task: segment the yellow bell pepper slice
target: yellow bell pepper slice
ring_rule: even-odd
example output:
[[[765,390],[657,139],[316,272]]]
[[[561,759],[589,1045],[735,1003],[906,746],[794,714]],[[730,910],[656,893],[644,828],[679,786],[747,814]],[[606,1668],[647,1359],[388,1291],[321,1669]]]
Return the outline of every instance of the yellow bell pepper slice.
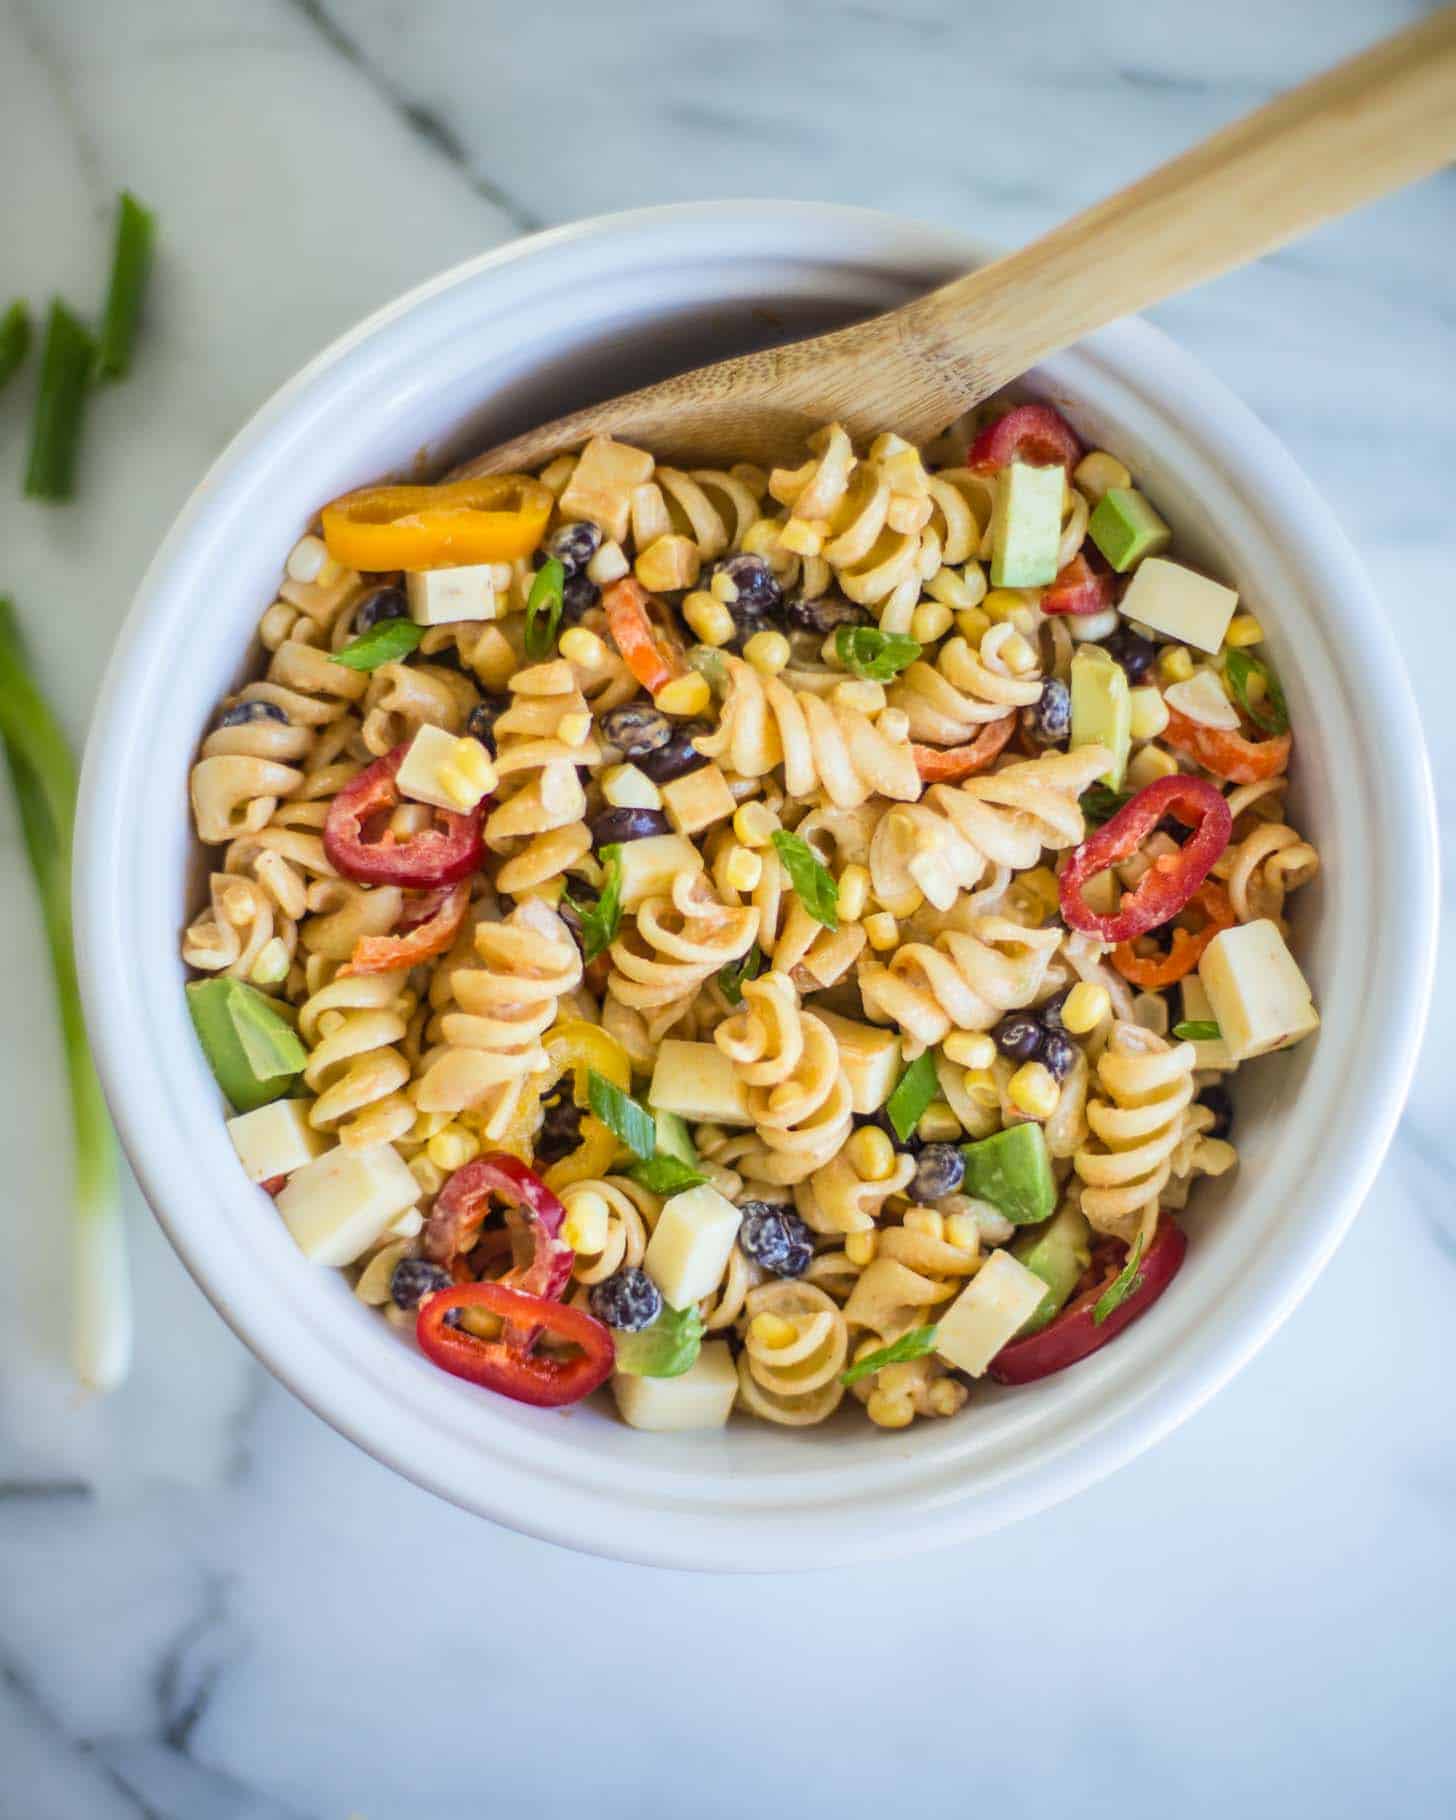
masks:
[[[593,1070],[623,1091],[630,1091],[631,1065],[625,1049],[604,1030],[581,1019],[567,1019],[554,1026],[545,1036],[544,1046],[552,1068],[552,1079],[569,1070],[573,1077],[573,1098],[583,1109],[589,1104],[588,1073]],[[599,1177],[609,1172],[623,1149],[617,1136],[589,1112],[581,1121],[582,1140],[577,1149],[550,1167],[542,1178],[554,1192],[569,1183]]]
[[[507,475],[478,477],[435,485],[381,485],[352,492],[326,506],[321,514],[324,540],[330,556],[344,567],[365,572],[416,571],[525,558],[539,545],[555,500],[547,488],[529,476]]]

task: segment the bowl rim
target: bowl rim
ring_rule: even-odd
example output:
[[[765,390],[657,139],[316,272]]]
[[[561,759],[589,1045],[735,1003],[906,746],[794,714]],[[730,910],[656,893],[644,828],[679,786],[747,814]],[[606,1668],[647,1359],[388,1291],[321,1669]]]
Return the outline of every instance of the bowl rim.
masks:
[[[577,1483],[490,1452],[492,1484],[463,1491],[448,1470],[448,1448],[413,1443],[391,1410],[371,1414],[359,1360],[304,1346],[243,1282],[225,1276],[219,1247],[188,1214],[186,1188],[168,1153],[173,1135],[135,1062],[138,1024],[118,918],[109,915],[107,882],[119,876],[122,752],[142,737],[128,706],[132,680],[154,665],[187,576],[219,533],[228,483],[302,426],[310,398],[401,334],[433,300],[471,294],[520,262],[630,241],[668,249],[676,236],[709,227],[716,238],[768,236],[788,248],[800,231],[846,242],[846,262],[875,263],[905,275],[917,262],[993,257],[995,250],[957,231],[845,205],[749,200],[636,209],[548,229],[459,264],[388,304],[342,335],[270,397],[221,452],[181,510],[143,578],[105,673],[86,746],[75,849],[74,908],[83,996],[99,1072],[125,1149],[146,1197],[186,1267],[238,1336],[314,1411],[382,1462],[458,1505],[540,1538],[617,1559],[668,1567],[763,1571],[766,1537],[794,1535],[805,1514],[793,1495],[766,1503],[750,1537],[737,1511],[697,1507],[658,1473],[639,1474],[651,1494]],[[1200,410],[1200,436],[1257,477],[1302,572],[1324,577],[1348,602],[1364,703],[1405,761],[1403,794],[1380,807],[1399,824],[1392,841],[1408,862],[1397,887],[1386,887],[1384,937],[1402,956],[1361,1107],[1358,1146],[1349,1128],[1331,1139],[1345,1163],[1341,1194],[1282,1251],[1278,1266],[1193,1358],[1169,1358],[1155,1395],[1144,1395],[1044,1447],[1042,1458],[967,1495],[937,1488],[902,1528],[868,1497],[829,1534],[815,1533],[815,1565],[839,1565],[944,1544],[998,1527],[1075,1494],[1150,1446],[1200,1407],[1270,1338],[1313,1283],[1359,1211],[1394,1132],[1417,1059],[1434,975],[1438,905],[1435,804],[1428,760],[1411,690],[1360,561],[1334,516],[1286,450],[1246,406],[1157,328],[1131,319],[1080,343],[1077,358],[1110,365],[1124,386],[1178,391],[1182,424]],[[791,1550],[768,1547],[770,1564],[798,1567]]]

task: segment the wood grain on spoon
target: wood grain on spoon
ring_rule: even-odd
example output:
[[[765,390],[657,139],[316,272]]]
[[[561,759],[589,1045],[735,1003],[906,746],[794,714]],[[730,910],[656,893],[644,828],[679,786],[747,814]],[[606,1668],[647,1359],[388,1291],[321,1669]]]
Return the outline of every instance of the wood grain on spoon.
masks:
[[[1456,5],[1291,91],[1019,251],[885,315],[834,333],[717,363],[571,414],[521,435],[467,464],[465,474],[532,468],[602,432],[645,446],[664,459],[692,463],[732,458],[769,464],[800,459],[805,435],[828,421],[840,421],[856,440],[890,427],[918,443],[1055,351],[1103,326],[1256,258],[1325,221],[1424,176],[1456,157]]]

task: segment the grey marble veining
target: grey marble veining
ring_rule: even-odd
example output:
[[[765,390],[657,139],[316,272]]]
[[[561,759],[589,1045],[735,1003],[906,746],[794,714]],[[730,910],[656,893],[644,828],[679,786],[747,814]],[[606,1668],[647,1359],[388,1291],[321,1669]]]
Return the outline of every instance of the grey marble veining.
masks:
[[[401,1483],[325,1429],[260,1372],[197,1293],[134,1196],[130,1208],[140,1327],[135,1377],[107,1406],[78,1404],[63,1363],[66,1108],[39,938],[9,801],[0,796],[0,1130],[10,1245],[0,1283],[0,1820],[433,1820],[444,1811],[736,1816],[772,1807],[851,1816],[981,1809],[1015,1814],[1439,1816],[1456,1804],[1447,1704],[1456,1598],[1449,1562],[1456,1479],[1450,1412],[1456,1165],[1450,1122],[1456,982],[1446,941],[1430,1042],[1404,1127],[1364,1218],[1304,1306],[1238,1381],[1157,1451],[1072,1503],[965,1550],[881,1568],[759,1583],[661,1575],[578,1558],[489,1528]],[[759,193],[867,202],[1018,242],[1305,74],[1425,10],[1396,0],[993,6],[983,1],[699,8],[653,0],[509,7],[496,0],[133,0],[0,0],[0,123],[12,181],[0,187],[1,293],[98,295],[111,191],[124,181],[157,206],[165,230],[146,345],[132,382],[95,403],[77,508],[48,512],[0,485],[0,583],[20,601],[45,680],[79,738],[111,638],[148,555],[206,463],[279,380],[362,313],[436,270],[533,226],[651,201]],[[1161,310],[1158,318],[1269,421],[1335,505],[1371,568],[1426,716],[1450,874],[1456,849],[1456,718],[1449,712],[1456,186],[1450,173]],[[19,473],[25,413],[0,400],[0,472]]]

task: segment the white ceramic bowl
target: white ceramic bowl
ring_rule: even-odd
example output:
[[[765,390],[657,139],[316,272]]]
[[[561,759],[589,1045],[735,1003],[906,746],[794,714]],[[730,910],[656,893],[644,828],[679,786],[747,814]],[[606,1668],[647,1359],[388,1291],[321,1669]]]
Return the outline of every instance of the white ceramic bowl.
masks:
[[[1334,518],[1256,417],[1157,331],[1130,321],[1047,363],[1032,379],[1092,441],[1124,455],[1174,524],[1182,550],[1233,581],[1268,628],[1298,731],[1295,810],[1323,854],[1321,879],[1299,897],[1300,950],[1324,1014],[1319,1039],[1239,1074],[1240,1170],[1196,1193],[1190,1259],[1171,1291],[1117,1342],[1077,1369],[1018,1391],[980,1391],[960,1418],[885,1434],[851,1418],[802,1432],[737,1420],[725,1433],[660,1437],[632,1432],[595,1407],[558,1416],[526,1410],[438,1372],[331,1273],[308,1264],[236,1163],[184,1005],[177,945],[204,869],[188,828],[186,774],[215,702],[255,661],[254,629],[290,546],[323,501],[427,452],[441,464],[539,419],[700,360],[890,306],[987,256],[963,235],[838,206],[742,203],[643,210],[540,235],[458,268],[368,320],[297,376],[243,430],[199,486],[147,574],[108,673],[86,757],[75,909],[89,1024],[111,1106],[141,1185],[183,1259],[236,1333],[313,1409],[378,1458],[462,1506],[568,1546],[650,1564],[723,1569],[822,1565],[916,1550],[991,1529],[1072,1493],[1148,1446],[1198,1406],[1266,1341],[1323,1266],[1360,1206],[1395,1127],[1418,1046],[1433,963],[1436,885],[1433,802],[1415,710],[1378,605]]]

